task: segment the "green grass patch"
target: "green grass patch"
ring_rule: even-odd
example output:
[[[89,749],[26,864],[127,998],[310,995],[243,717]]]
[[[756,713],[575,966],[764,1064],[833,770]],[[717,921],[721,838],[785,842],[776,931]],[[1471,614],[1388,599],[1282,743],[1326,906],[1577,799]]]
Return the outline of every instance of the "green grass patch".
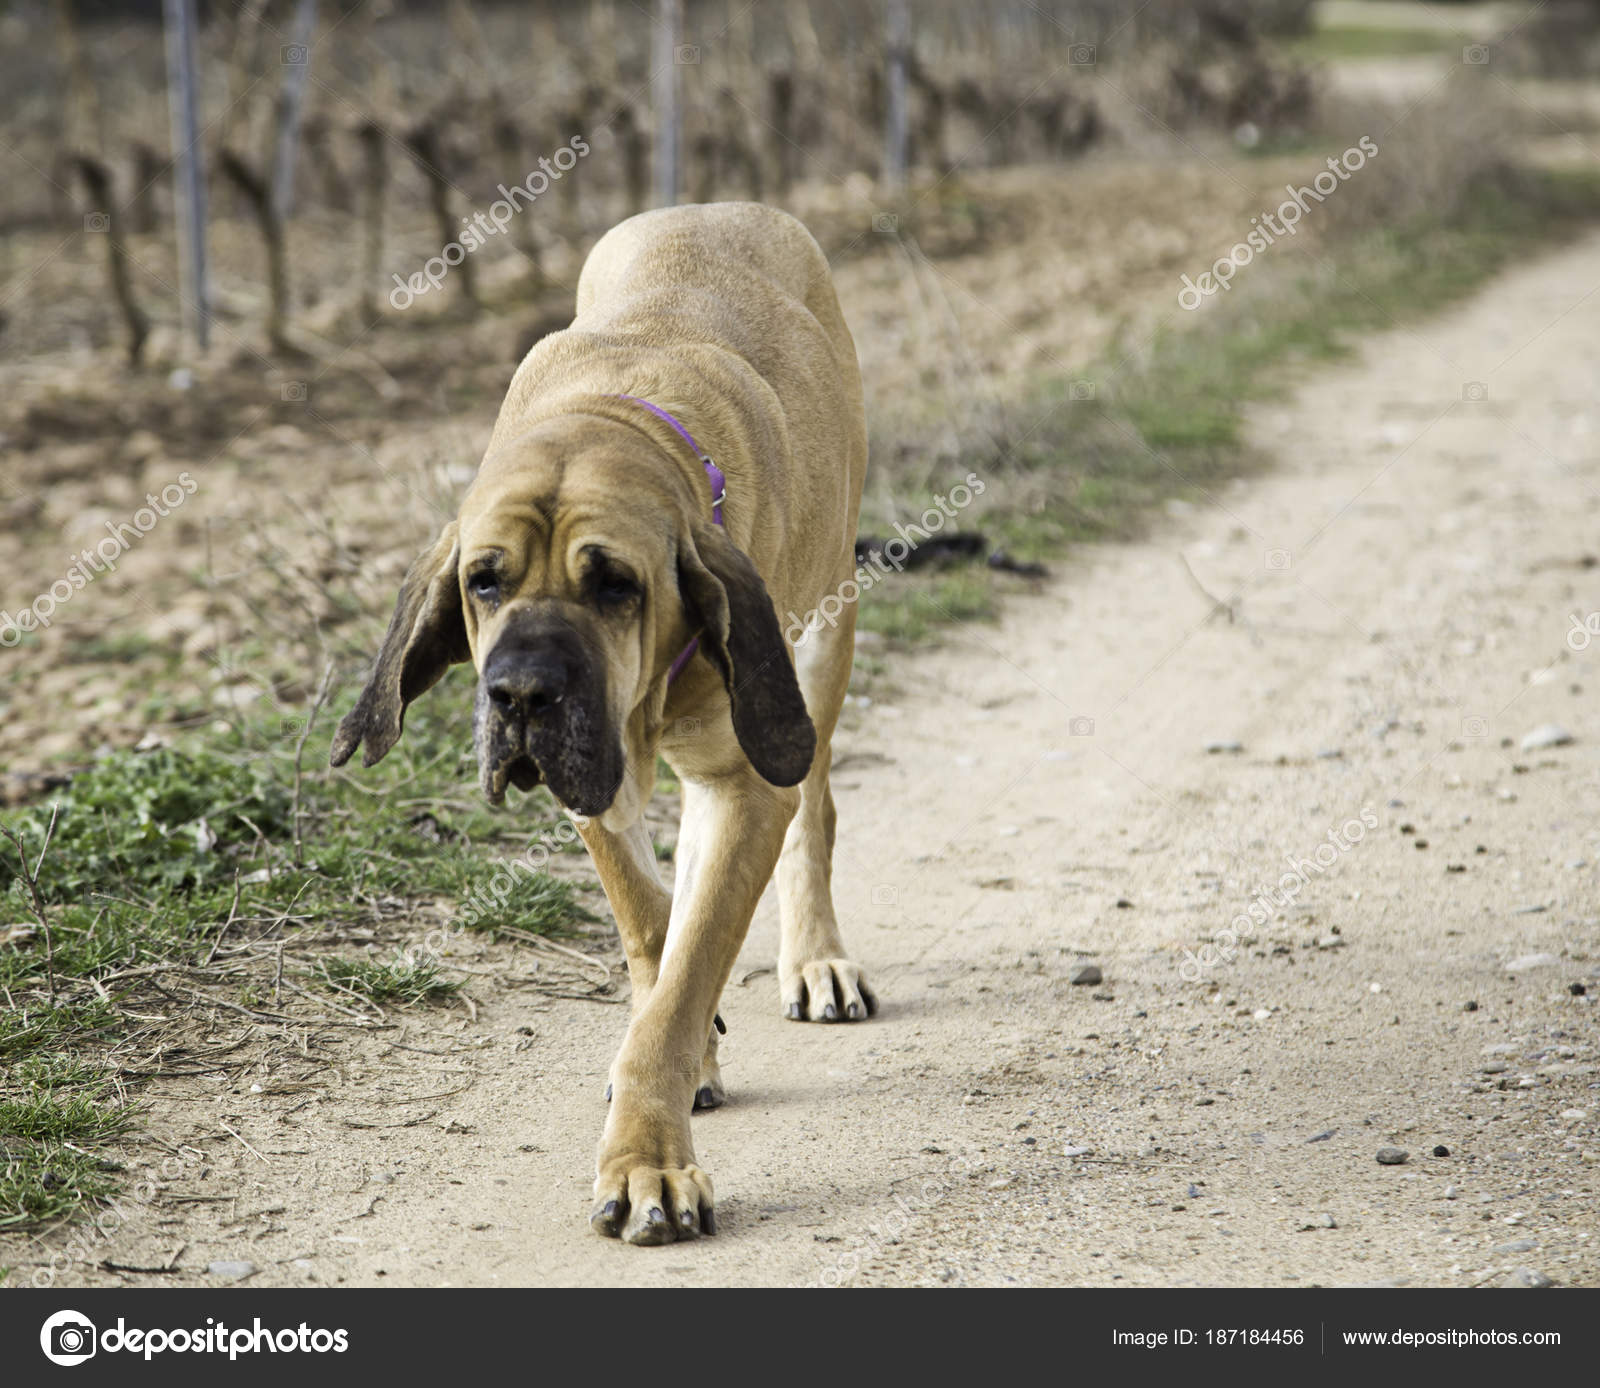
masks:
[[[1329,26],[1289,40],[1283,45],[1293,56],[1310,61],[1336,61],[1418,56],[1452,53],[1459,58],[1462,47],[1472,41],[1466,34],[1447,30],[1377,26]]]
[[[73,641],[63,654],[66,661],[73,664],[129,664],[151,655],[165,653],[165,649],[145,634],[134,630],[119,630]]]
[[[51,1054],[68,1046],[85,1044],[108,1034],[116,1025],[115,1016],[104,1002],[96,998],[53,1008],[42,1003],[0,1010],[0,1059],[7,1077],[24,1058],[44,1055],[47,1061]]]
[[[933,575],[914,574],[886,579],[863,592],[857,616],[858,628],[880,634],[892,641],[911,643],[923,640],[933,631],[946,623],[993,619],[996,609],[992,576],[988,569],[957,569]]]
[[[0,1231],[38,1226],[78,1212],[83,1206],[111,1197],[120,1186],[120,1166],[113,1161],[45,1143],[28,1143],[13,1151],[0,1149]]]
[[[1563,241],[1600,221],[1600,178],[1590,173],[1518,172],[1482,181],[1469,190],[1454,213],[1354,233],[1309,263],[1303,258],[1267,259],[1150,346],[1137,369],[1117,368],[1125,352],[1082,374],[1097,383],[1091,399],[1052,377],[1037,380],[1016,416],[1041,422],[991,466],[991,501],[980,523],[1021,557],[1040,557],[1076,541],[1133,536],[1154,508],[1175,498],[1203,504],[1227,481],[1265,466],[1271,460],[1250,454],[1242,433],[1250,405],[1286,393],[1303,367],[1340,358],[1366,333],[1386,330],[1460,301],[1513,261]]]
[[[390,962],[334,957],[318,960],[312,975],[335,988],[359,994],[376,1002],[393,1002],[404,1004],[446,1001],[460,990],[461,983],[442,979],[437,961],[398,955]]]
[[[119,1164],[85,1149],[105,1145],[126,1131],[137,1114],[132,1107],[104,1102],[105,1079],[99,1070],[61,1053],[7,1064],[0,1082],[0,1230],[28,1226],[72,1213],[84,1203],[106,1197],[116,1189]]]
[[[36,1143],[91,1145],[102,1143],[126,1130],[132,1117],[129,1109],[101,1104],[94,1093],[77,1093],[63,1096],[46,1089],[35,1088],[27,1097],[0,1100],[0,1144],[9,1144],[15,1140]]]
[[[504,864],[487,863],[479,866],[480,879],[458,918],[468,929],[499,939],[511,932],[553,936],[572,933],[573,924],[597,920],[596,915],[581,904],[575,884],[542,872],[530,872]],[[504,877],[512,878],[510,886],[504,889]]]

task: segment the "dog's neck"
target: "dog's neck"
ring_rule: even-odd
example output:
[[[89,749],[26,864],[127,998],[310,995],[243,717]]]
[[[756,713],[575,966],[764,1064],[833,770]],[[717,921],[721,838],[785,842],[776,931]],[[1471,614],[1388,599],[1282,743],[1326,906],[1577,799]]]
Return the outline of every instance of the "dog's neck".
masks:
[[[708,454],[703,452],[686,426],[667,410],[644,398],[619,393],[613,398],[638,405],[668,424],[687,445],[702,465],[709,481],[712,495],[712,522],[720,528],[723,524],[723,505],[727,492],[725,475]],[[699,646],[699,637],[695,636],[675,659],[668,672],[668,686],[674,683],[691,661]]]

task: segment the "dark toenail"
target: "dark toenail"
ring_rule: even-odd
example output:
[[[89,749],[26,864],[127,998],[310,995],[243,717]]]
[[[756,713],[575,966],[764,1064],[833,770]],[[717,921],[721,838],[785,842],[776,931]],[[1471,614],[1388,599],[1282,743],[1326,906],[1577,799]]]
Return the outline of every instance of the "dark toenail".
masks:
[[[652,1207],[647,1214],[647,1222],[653,1225],[666,1222],[665,1212],[658,1207]]]
[[[708,1086],[704,1086],[698,1091],[697,1100],[702,1107],[710,1107],[713,1101],[713,1096],[712,1092]]]
[[[602,1210],[602,1217],[606,1219],[614,1219],[617,1215],[619,1211],[619,1206],[618,1202],[613,1200],[607,1203]]]
[[[789,1006],[788,1017],[793,1020],[800,1020],[802,1015],[801,1007],[799,1003],[794,1003]]]
[[[708,1235],[714,1235],[716,1231],[716,1223],[713,1211],[708,1207],[701,1212],[701,1229]]]
[[[714,1016],[714,1025],[717,1031],[722,1034],[726,1034],[726,1025],[719,1013]]]
[[[830,1003],[825,1007],[824,1016],[824,1020],[831,1021],[837,1020],[838,1016],[836,1007]]]
[[[605,1091],[605,1099],[608,1103],[612,1101],[613,1091],[613,1085],[608,1084]]]
[[[848,1008],[848,1017],[852,1020],[860,1019],[863,1014],[862,1005],[855,1003],[851,1003]]]

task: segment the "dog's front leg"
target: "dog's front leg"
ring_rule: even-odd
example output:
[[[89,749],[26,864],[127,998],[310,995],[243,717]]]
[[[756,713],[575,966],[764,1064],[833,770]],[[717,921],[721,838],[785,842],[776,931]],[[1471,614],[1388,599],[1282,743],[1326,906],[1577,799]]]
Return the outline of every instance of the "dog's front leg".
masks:
[[[690,1127],[696,1070],[683,1059],[701,1055],[720,997],[762,892],[770,878],[799,797],[796,790],[774,788],[748,770],[702,785],[686,783],[676,890],[654,985],[636,1010],[613,1070],[613,1100],[598,1155],[592,1223],[601,1233],[637,1244],[659,1244],[715,1231],[711,1179],[696,1164]]]
[[[589,819],[580,826],[580,834],[596,867],[609,904],[616,919],[627,962],[632,992],[633,1011],[637,1013],[654,987],[668,927],[672,898],[657,871],[654,847],[643,818],[622,832],[607,831],[597,819]]]
[[[605,829],[597,819],[589,819],[580,829],[616,920],[629,971],[633,1015],[639,1014],[655,985],[670,918],[672,895],[659,878],[654,845],[642,819],[620,833]],[[700,1054],[678,1058],[677,1064],[697,1077],[694,1105],[697,1110],[719,1107],[725,1098],[717,1057],[717,1033],[711,1028]],[[610,1101],[616,1084],[608,1076],[606,1098]]]

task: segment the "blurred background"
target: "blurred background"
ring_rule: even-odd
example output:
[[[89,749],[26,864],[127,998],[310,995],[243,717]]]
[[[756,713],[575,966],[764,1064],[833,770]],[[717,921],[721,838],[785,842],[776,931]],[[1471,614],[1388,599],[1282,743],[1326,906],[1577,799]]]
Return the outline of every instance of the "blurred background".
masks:
[[[968,520],[1027,560],[1082,536],[1124,533],[1151,504],[1247,465],[1230,413],[1267,368],[1337,349],[1340,332],[1393,321],[1467,288],[1505,257],[1567,232],[1593,211],[1600,6],[1312,0],[846,3],[842,0],[532,0],[524,4],[62,1],[5,5],[0,25],[5,200],[0,212],[0,572],[6,610],[28,603],[76,547],[188,467],[200,496],[59,618],[0,655],[0,763],[33,772],[246,702],[294,712],[324,659],[359,660],[397,572],[469,479],[511,370],[534,339],[566,322],[585,250],[618,219],[666,200],[765,199],[800,214],[830,254],[866,376],[874,454],[865,525],[879,530],[976,466],[1008,478]],[[1177,297],[1301,184],[1364,135],[1382,151],[1195,310]],[[965,571],[912,580],[869,601],[865,624],[893,641],[989,608],[995,577]]]

